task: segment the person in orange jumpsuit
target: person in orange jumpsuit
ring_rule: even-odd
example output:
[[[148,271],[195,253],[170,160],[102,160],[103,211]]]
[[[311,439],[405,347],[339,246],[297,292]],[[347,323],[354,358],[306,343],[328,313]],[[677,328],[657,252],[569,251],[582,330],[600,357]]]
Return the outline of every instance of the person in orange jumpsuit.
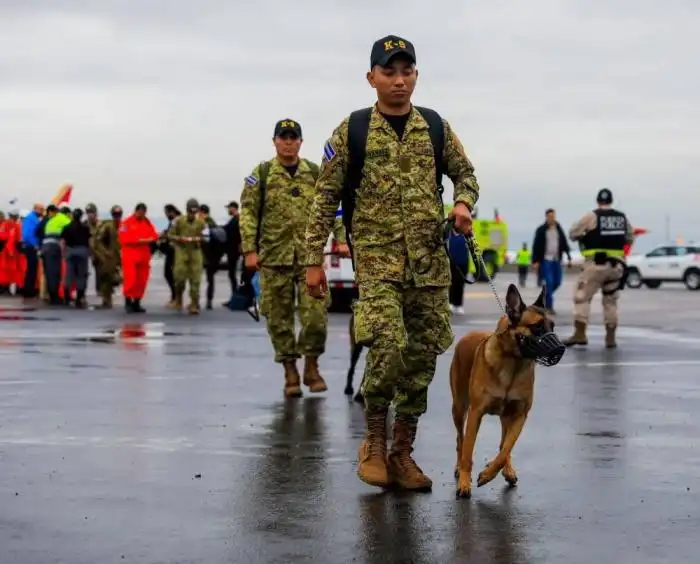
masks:
[[[15,212],[11,212],[8,219],[4,220],[0,228],[0,238],[2,249],[0,252],[0,293],[7,294],[16,295],[20,295],[23,284],[20,257],[21,259],[21,226],[19,222],[19,214]],[[11,289],[14,284],[15,290],[14,294]]]
[[[140,305],[145,293],[150,274],[150,264],[153,248],[157,242],[159,236],[152,222],[146,217],[147,207],[144,203],[138,203],[133,213],[122,222],[119,229],[119,240],[121,247],[121,260],[123,280],[123,294],[125,298],[125,309],[127,313],[142,313],[146,310]]]

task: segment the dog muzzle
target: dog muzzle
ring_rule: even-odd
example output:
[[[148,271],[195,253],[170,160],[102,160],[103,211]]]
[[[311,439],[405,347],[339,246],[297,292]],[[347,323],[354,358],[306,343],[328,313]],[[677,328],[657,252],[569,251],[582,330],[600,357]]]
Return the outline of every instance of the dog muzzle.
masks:
[[[560,362],[566,350],[566,347],[554,332],[548,332],[537,336],[525,335],[521,333],[517,334],[518,347],[523,358],[534,360],[540,365],[549,367],[554,366]]]

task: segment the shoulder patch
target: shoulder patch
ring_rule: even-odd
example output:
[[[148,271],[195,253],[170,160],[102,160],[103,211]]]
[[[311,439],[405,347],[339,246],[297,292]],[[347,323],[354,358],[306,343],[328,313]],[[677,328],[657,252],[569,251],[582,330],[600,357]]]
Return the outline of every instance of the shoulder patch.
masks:
[[[324,151],[324,159],[327,161],[331,161],[336,155],[336,151],[330,141],[329,139],[324,146],[323,153]]]
[[[247,177],[246,176],[245,181],[246,183],[251,186],[255,186],[258,182],[258,178],[257,178],[253,175],[251,175]]]

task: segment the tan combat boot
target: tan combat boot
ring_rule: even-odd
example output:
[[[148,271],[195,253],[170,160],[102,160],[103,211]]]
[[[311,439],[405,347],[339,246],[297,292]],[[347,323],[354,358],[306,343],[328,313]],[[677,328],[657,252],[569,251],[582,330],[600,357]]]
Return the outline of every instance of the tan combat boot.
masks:
[[[587,345],[588,343],[586,332],[586,323],[579,321],[574,321],[574,332],[570,338],[563,341],[563,344],[568,347],[575,345]]]
[[[181,304],[178,304],[178,302],[176,298],[175,300],[171,300],[166,303],[166,308],[176,310],[181,308]]]
[[[376,411],[366,411],[366,435],[359,448],[357,473],[359,478],[368,485],[386,488],[390,485],[387,463],[387,442],[386,421],[388,409]]]
[[[98,306],[100,310],[101,309],[112,309],[113,307],[113,302],[112,295],[110,294],[106,294],[106,293],[101,296],[102,298],[102,302],[100,306]]]
[[[303,396],[300,384],[300,377],[294,360],[288,360],[283,362],[285,373],[285,378],[284,393],[286,397],[299,397]]]
[[[615,348],[617,347],[616,338],[616,325],[606,325],[605,347],[609,349]]]
[[[319,371],[318,364],[318,357],[308,356],[305,359],[303,379],[303,383],[307,386],[312,393],[319,393],[327,390],[327,386]]]
[[[426,476],[411,456],[417,430],[417,419],[400,419],[395,420],[393,428],[393,440],[391,450],[388,457],[388,468],[389,478],[392,484],[406,490],[419,491],[430,491],[432,487],[432,480]]]
[[[198,315],[200,312],[200,308],[198,303],[194,301],[191,301],[188,306],[188,313],[191,315]]]

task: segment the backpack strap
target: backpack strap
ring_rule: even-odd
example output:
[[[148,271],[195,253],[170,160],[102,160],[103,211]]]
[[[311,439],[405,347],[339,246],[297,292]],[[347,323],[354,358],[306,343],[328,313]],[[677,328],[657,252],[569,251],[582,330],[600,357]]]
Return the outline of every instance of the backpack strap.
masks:
[[[256,252],[260,253],[260,244],[261,230],[264,208],[266,197],[266,182],[270,167],[270,161],[262,161],[259,166],[259,172],[260,176],[259,180],[260,202],[259,200],[258,218],[256,230]]]
[[[349,117],[348,128],[348,160],[346,170],[345,183],[343,187],[341,199],[343,220],[348,238],[349,243],[352,226],[352,219],[357,189],[361,182],[366,152],[366,144],[369,130],[372,108],[368,107],[352,112]]]
[[[429,129],[429,134],[433,148],[435,159],[436,186],[440,204],[442,204],[442,196],[444,189],[442,182],[445,173],[444,158],[444,150],[445,146],[444,133],[444,124],[440,115],[432,109],[416,106],[415,108],[427,122]]]

